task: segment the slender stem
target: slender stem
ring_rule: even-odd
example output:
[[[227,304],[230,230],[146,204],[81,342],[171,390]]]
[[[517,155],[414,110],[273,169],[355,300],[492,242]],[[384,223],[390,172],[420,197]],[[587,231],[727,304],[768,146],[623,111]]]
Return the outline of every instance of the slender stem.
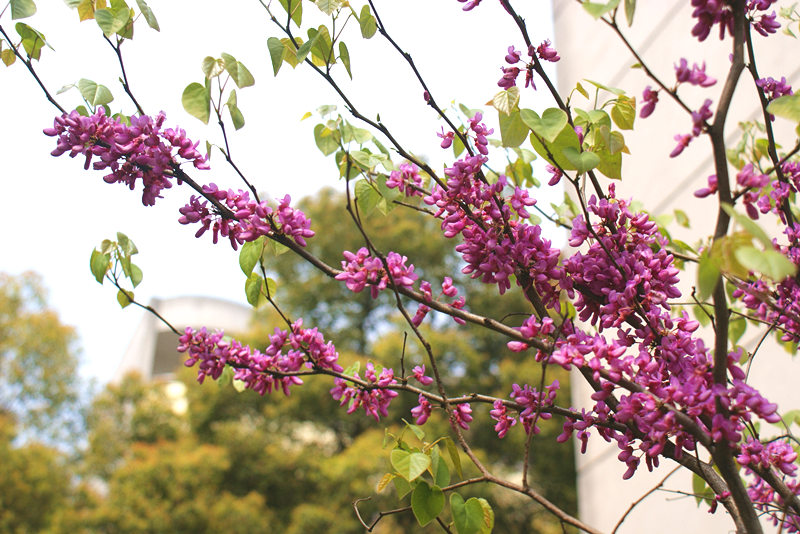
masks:
[[[121,46],[124,40],[118,40],[116,45],[111,41],[109,37],[104,34],[103,37],[113,49],[117,57],[120,66],[122,77],[122,85],[124,90],[135,106],[140,116],[145,115],[145,112],[133,94],[127,77],[121,50]]]

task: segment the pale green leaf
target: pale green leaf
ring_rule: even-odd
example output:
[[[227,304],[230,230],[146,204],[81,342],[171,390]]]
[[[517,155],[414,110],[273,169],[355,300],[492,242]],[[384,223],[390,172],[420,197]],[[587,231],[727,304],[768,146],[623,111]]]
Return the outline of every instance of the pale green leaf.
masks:
[[[31,0],[10,0],[11,15],[12,20],[15,20],[29,17],[35,14],[37,10],[35,3]]]
[[[185,89],[182,95],[182,103],[185,110],[191,115],[199,119],[205,124],[207,124],[210,116],[210,96],[206,87],[199,83],[195,82],[188,85]]]
[[[104,86],[87,79],[80,79],[77,84],[79,90],[84,99],[92,106],[104,105],[113,101],[113,97],[109,89]]]
[[[154,14],[151,9],[144,0],[135,0],[138,6],[148,25],[153,29],[160,32],[160,28],[157,20]]]

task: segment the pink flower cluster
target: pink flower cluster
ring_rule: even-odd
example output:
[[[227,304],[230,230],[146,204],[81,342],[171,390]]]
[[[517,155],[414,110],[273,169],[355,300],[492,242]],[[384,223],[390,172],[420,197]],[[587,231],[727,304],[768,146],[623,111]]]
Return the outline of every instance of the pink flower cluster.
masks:
[[[515,65],[521,61],[521,53],[514,48],[514,46],[509,46],[507,54],[504,59],[507,64],[512,65],[509,67],[501,67],[503,74],[502,78],[498,81],[497,85],[504,89],[516,86],[516,80],[520,73],[524,70],[526,74],[525,79],[525,88],[530,86],[536,89],[533,79],[534,67],[533,61],[530,61],[521,68]],[[550,40],[545,40],[537,48],[532,45],[528,47],[528,56],[533,59],[537,56],[543,61],[556,62],[560,60],[558,53],[551,45]]]
[[[520,386],[513,383],[510,396],[520,407],[518,419],[522,424],[527,434],[539,434],[541,430],[537,425],[538,419],[547,420],[551,418],[552,414],[544,408],[553,406],[557,393],[560,388],[559,380],[555,380],[552,384],[545,386],[545,391],[540,392],[534,387],[527,385]],[[499,399],[494,402],[490,415],[497,423],[494,428],[500,438],[504,437],[509,429],[516,424],[517,419],[508,415],[508,407]]]
[[[392,369],[383,368],[378,375],[372,362],[367,362],[364,374],[369,386],[365,387],[355,386],[340,378],[335,378],[335,387],[330,390],[333,399],[339,401],[341,406],[348,405],[347,413],[352,414],[361,406],[367,415],[374,417],[377,422],[381,416],[386,417],[388,413],[388,408],[393,398],[399,395],[395,390],[385,388],[397,383]],[[360,380],[359,372],[355,372],[353,378]]]
[[[551,242],[542,238],[540,226],[529,224],[519,219],[529,216],[525,208],[535,204],[535,200],[529,197],[528,192],[516,187],[508,200],[502,196],[507,182],[505,176],[501,175],[496,183],[488,184],[482,176],[481,167],[486,161],[485,156],[469,156],[454,163],[452,167],[445,169],[447,190],[436,185],[430,195],[424,198],[424,203],[438,207],[436,216],[442,218],[442,228],[446,237],[451,238],[461,234],[464,242],[455,247],[467,264],[461,271],[487,283],[496,283],[501,294],[510,288],[511,277],[520,271],[528,276],[546,304],[557,305],[558,294],[549,280],[561,278],[562,272],[558,265],[559,250],[551,247]]]
[[[386,186],[391,189],[396,188],[407,197],[418,196],[423,196],[422,189],[422,179],[419,174],[419,169],[414,163],[403,163],[399,165],[399,169],[391,172],[389,177],[386,182]]]
[[[709,76],[705,72],[706,66],[705,61],[701,67],[694,63],[690,70],[688,66],[688,61],[684,58],[680,58],[679,64],[675,65],[676,77],[678,84],[686,82],[690,84],[706,88],[715,85],[717,80]]]
[[[405,266],[408,258],[394,252],[389,252],[386,257],[386,269],[381,258],[372,256],[367,248],[362,247],[356,254],[348,251],[343,252],[346,261],[342,261],[343,272],[335,276],[337,280],[344,281],[348,289],[354,292],[360,292],[369,284],[372,298],[377,298],[378,293],[394,283],[395,287],[411,287],[418,277],[414,272],[414,265]]]
[[[263,235],[269,236],[282,235],[292,238],[301,246],[306,246],[305,238],[313,237],[315,233],[310,228],[310,221],[303,212],[290,206],[291,199],[289,195],[279,200],[277,208],[273,209],[266,201],[255,202],[247,191],[220,190],[215,183],[202,186],[204,194],[217,200],[235,214],[233,219],[223,217],[202,197],[193,195],[188,204],[179,209],[181,216],[178,221],[182,224],[200,223],[201,227],[194,236],[199,237],[211,228],[214,244],[218,242],[219,236],[228,238],[235,251],[241,243],[252,241]]]
[[[163,189],[170,188],[174,171],[182,161],[190,162],[198,169],[209,169],[206,159],[197,149],[198,143],[188,139],[183,129],[162,129],[166,114],[162,112],[154,119],[148,116],[131,116],[129,125],[118,118],[108,117],[101,106],[93,116],[84,116],[76,111],[55,118],[53,127],[44,130],[45,135],[57,137],[57,147],[51,154],[56,157],[68,152],[71,158],[81,154],[85,156],[84,168],[88,170],[90,163],[95,170],[111,170],[103,179],[108,183],[123,183],[133,190],[137,180],[141,180],[143,187],[142,201],[144,205],[153,205]],[[92,163],[94,157],[98,158]]]
[[[451,306],[461,310],[465,304],[465,298],[463,295],[457,298],[455,298],[458,293],[458,289],[453,284],[453,280],[449,277],[445,277],[442,286],[442,290],[439,296],[444,296],[454,298],[451,302]],[[419,326],[430,311],[430,307],[422,303],[419,306],[415,315],[412,319],[412,323],[416,326]],[[420,284],[420,290],[423,294],[425,301],[429,303],[433,300],[432,287],[428,281],[423,280]],[[453,317],[454,321],[459,324],[465,324],[464,320],[458,317]]]
[[[691,0],[691,4],[694,8],[692,15],[697,21],[691,33],[701,41],[705,40],[709,35],[714,25],[719,25],[719,38],[724,39],[726,32],[733,36],[733,14],[731,10],[730,3],[723,0]],[[776,0],[748,0],[745,7],[755,30],[762,35],[766,36],[775,32],[781,26],[776,20],[776,15],[774,11],[770,14],[758,13],[768,10]]]
[[[179,340],[178,351],[187,354],[185,365],[190,367],[198,364],[198,380],[201,384],[207,376],[218,380],[227,364],[235,369],[234,379],[242,381],[247,389],[251,389],[262,395],[280,387],[288,396],[290,386],[302,384],[302,380],[296,375],[305,369],[323,369],[341,372],[342,368],[338,363],[338,355],[332,343],[326,341],[316,328],[304,329],[301,320],[297,320],[288,332],[277,328],[269,338],[270,344],[263,352],[245,345],[233,339],[226,339],[222,331],[210,333],[204,328],[198,331],[188,327]]]

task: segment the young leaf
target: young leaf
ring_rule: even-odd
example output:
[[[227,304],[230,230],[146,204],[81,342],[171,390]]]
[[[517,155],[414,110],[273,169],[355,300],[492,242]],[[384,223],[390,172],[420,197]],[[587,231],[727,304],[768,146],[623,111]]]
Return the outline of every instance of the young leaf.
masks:
[[[349,52],[346,45],[344,41],[339,41],[339,56],[351,80],[353,78],[352,75],[350,63],[350,57]]]
[[[704,253],[700,258],[698,267],[697,296],[698,300],[702,301],[709,297],[713,292],[719,277],[720,272],[718,262],[708,254]]]
[[[526,139],[530,130],[521,117],[520,111],[516,110],[508,114],[499,112],[499,123],[501,135],[502,146],[507,147],[519,147]]]
[[[262,290],[264,287],[264,281],[262,277],[255,273],[251,273],[245,283],[245,290],[247,301],[254,307],[258,307],[263,298],[262,294]]]
[[[22,40],[22,44],[25,51],[29,58],[39,60],[40,58],[41,50],[46,43],[45,36],[41,33],[24,23],[18,22],[15,26],[16,31],[20,36]]]
[[[369,39],[374,36],[377,31],[377,22],[373,15],[371,14],[369,6],[365,4],[362,8],[358,19],[362,37]]]
[[[427,454],[416,452],[411,452],[400,449],[395,449],[391,451],[390,459],[391,463],[399,475],[408,481],[412,482],[424,473],[429,467],[431,460]]]
[[[323,12],[327,15],[332,15],[334,11],[338,10],[342,5],[342,0],[314,0],[314,4]]]
[[[580,152],[575,147],[565,147],[562,152],[563,154],[576,170],[581,174],[589,171],[598,166],[601,162],[601,158],[593,152],[586,151]]]
[[[279,0],[282,6],[286,12],[290,14],[291,19],[299,28],[300,24],[301,26],[303,9],[302,6],[302,0]]]
[[[225,65],[224,60],[212,57],[213,56],[208,56],[203,59],[201,68],[207,79],[213,78],[219,76],[225,69]]]
[[[629,27],[632,25],[634,17],[636,6],[636,0],[625,0],[624,6],[625,10],[626,21]]]
[[[226,71],[228,72],[238,88],[242,88],[254,85],[254,79],[251,73],[242,63],[238,61],[231,55],[226,53],[222,53],[221,56],[224,62]]]
[[[549,143],[553,143],[563,131],[568,121],[566,113],[558,108],[549,108],[544,111],[541,118],[536,112],[528,109],[521,109],[520,114],[521,120],[535,133]]]
[[[12,20],[15,20],[29,17],[35,14],[37,9],[35,3],[31,0],[10,0],[11,15]]]
[[[380,480],[376,486],[376,490],[378,493],[382,492],[389,483],[397,477],[391,473],[386,473]]]
[[[138,286],[141,282],[143,278],[143,272],[139,267],[134,264],[130,264],[130,279],[132,284],[134,288]]]
[[[430,487],[426,481],[420,481],[414,490],[411,497],[411,503],[412,511],[420,526],[424,526],[431,522],[441,513],[444,508],[445,502],[445,496],[441,489],[437,486]]]
[[[266,238],[265,236],[261,236],[254,241],[244,243],[239,254],[239,263],[244,275],[249,277],[262,255]]]
[[[103,284],[104,277],[110,266],[110,256],[95,249],[92,251],[90,259],[90,269],[98,283]]]
[[[267,42],[268,49],[270,54],[274,75],[278,73],[282,64],[284,55],[284,43],[279,39],[275,37],[270,37]]]
[[[188,113],[202,121],[205,124],[207,124],[210,116],[210,96],[206,87],[200,83],[194,82],[186,87],[182,95],[182,103],[184,108]]]
[[[509,89],[498,92],[487,105],[491,105],[500,112],[506,114],[510,114],[516,107],[520,98],[520,92],[518,87],[510,87]]]
[[[736,258],[743,266],[752,271],[761,273],[775,281],[780,282],[788,276],[793,276],[796,272],[797,268],[788,258],[779,252],[774,250],[769,250],[761,251],[753,247],[746,246],[737,248],[734,253]]]
[[[117,292],[117,300],[121,307],[124,308],[131,304],[133,300],[134,296],[133,292],[121,289]]]
[[[148,25],[153,29],[160,32],[160,28],[156,18],[150,7],[146,3],[144,0],[135,0],[138,6]]]
[[[767,109],[771,114],[788,119],[796,123],[800,123],[800,93],[782,96],[770,102]]]
[[[93,15],[98,25],[106,36],[109,36],[123,31],[130,20],[130,11],[128,8],[120,9],[113,9],[106,8],[102,9],[97,9]]]
[[[83,78],[78,81],[77,86],[81,94],[86,101],[93,106],[104,105],[113,101],[113,96],[108,88],[104,86]]]

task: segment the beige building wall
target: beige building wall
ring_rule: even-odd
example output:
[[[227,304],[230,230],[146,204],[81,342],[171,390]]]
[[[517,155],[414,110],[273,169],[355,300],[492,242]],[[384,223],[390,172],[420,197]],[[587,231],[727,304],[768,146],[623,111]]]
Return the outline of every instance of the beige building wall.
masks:
[[[696,138],[680,157],[668,158],[674,146],[673,136],[690,132],[692,126],[690,117],[662,91],[655,112],[648,119],[637,118],[634,132],[624,132],[631,154],[623,159],[623,181],[617,184],[618,197],[638,199],[653,214],[668,214],[679,208],[692,216],[692,232],[674,226],[668,228],[675,236],[691,244],[712,231],[716,213],[716,204],[713,199],[699,200],[692,195],[694,191],[705,186],[708,175],[713,173],[710,142],[704,137]],[[727,70],[730,40],[721,43],[714,33],[701,44],[690,33],[694,24],[689,0],[639,1],[633,27],[629,29],[621,15],[622,30],[649,67],[669,86],[675,82],[674,64],[683,56],[691,63],[707,61],[707,73],[719,81],[709,89],[682,86],[679,92],[692,109],[697,109],[707,97],[717,104]],[[652,83],[641,69],[632,69],[635,59],[609,27],[588,15],[576,1],[554,0],[555,45],[562,59],[558,64],[558,85],[562,95],[567,95],[579,80],[588,78],[622,89],[640,101],[643,89]],[[610,533],[630,505],[659,483],[677,465],[668,461],[651,474],[643,464],[631,481],[620,479],[627,467],[617,460],[618,448],[593,435],[586,455],[577,454],[579,513],[584,522]],[[663,487],[674,492],[656,491],[634,509],[617,532],[622,534],[657,533],[707,534],[733,532],[733,525],[721,506],[715,515],[707,514],[705,505],[698,509],[694,499],[675,492],[691,492],[691,478],[686,471],[671,476]],[[749,381],[785,410],[800,406],[800,398],[796,386],[800,377],[800,368],[782,348],[771,344],[759,350]],[[755,34],[755,47],[759,53],[759,74],[763,77],[785,75],[794,88],[800,88],[800,42],[780,34],[766,39]],[[760,117],[759,111],[753,108],[753,83],[744,72],[727,124],[726,135],[729,141],[738,139],[737,121]],[[590,406],[587,389],[574,388],[574,403],[578,406]],[[693,274],[686,273],[682,289],[687,296],[694,282]],[[583,97],[576,93],[571,104],[576,107],[591,107]],[[755,347],[758,337],[750,327],[748,344]],[[573,383],[583,382],[579,375]]]

